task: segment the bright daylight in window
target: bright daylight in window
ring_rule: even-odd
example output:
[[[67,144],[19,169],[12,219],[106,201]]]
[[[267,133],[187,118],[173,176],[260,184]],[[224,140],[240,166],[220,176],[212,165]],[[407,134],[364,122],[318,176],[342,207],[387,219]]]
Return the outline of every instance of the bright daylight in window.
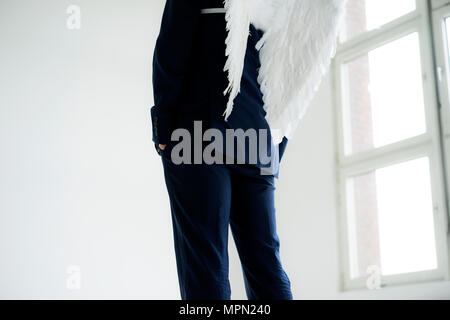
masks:
[[[426,34],[422,26],[425,14],[416,14],[418,10],[426,11],[424,6],[416,6],[416,0],[349,0],[343,29],[339,40],[347,46],[338,49],[336,62],[339,109],[338,116],[339,162],[341,217],[345,234],[341,249],[346,252],[343,266],[346,283],[367,277],[367,273],[371,266],[379,267],[384,278],[439,269],[438,232],[435,211],[435,204],[439,198],[435,187],[441,180],[434,172],[438,172],[434,158],[436,153],[434,140],[440,137],[429,125],[437,126],[428,118],[436,104],[430,99],[430,86],[424,74],[428,73],[423,38]],[[376,36],[368,31],[378,30]],[[408,25],[402,29],[403,23]]]

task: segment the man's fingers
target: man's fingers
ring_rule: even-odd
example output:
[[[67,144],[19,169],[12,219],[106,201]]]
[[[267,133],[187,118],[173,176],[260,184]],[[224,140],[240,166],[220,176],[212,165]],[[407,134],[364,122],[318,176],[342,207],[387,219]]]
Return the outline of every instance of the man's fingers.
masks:
[[[164,150],[166,147],[165,143],[164,145],[162,144],[160,144],[158,145],[161,150]]]

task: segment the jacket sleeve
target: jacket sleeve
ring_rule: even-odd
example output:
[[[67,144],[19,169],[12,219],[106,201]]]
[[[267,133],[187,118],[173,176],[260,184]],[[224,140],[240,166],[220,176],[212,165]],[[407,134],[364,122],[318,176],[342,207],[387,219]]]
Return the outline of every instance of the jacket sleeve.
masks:
[[[153,58],[153,88],[155,105],[151,108],[152,130],[152,140],[158,144],[167,144],[170,140],[170,135],[173,129],[173,121],[186,76],[191,66],[191,62],[193,54],[193,44],[198,25],[200,14],[200,10],[199,0],[166,0],[160,32],[157,40]]]

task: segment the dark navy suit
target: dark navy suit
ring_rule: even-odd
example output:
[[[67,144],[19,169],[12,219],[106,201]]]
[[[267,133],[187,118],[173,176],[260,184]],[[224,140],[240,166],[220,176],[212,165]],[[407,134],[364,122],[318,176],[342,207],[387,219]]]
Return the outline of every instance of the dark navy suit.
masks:
[[[181,294],[182,299],[230,299],[230,288],[228,277],[228,228],[230,224],[242,265],[248,299],[292,299],[289,279],[282,267],[279,255],[279,241],[276,231],[274,197],[275,179],[287,142],[286,137],[279,146],[268,146],[270,154],[274,155],[270,174],[261,175],[262,162],[250,163],[247,156],[242,164],[175,164],[171,159],[171,151],[175,143],[170,139],[172,131],[177,128],[184,128],[192,132],[194,120],[202,121],[203,130],[215,128],[223,132],[227,129],[267,129],[269,134],[266,144],[271,144],[270,130],[264,116],[262,95],[256,79],[260,65],[258,53],[254,47],[263,32],[251,26],[241,85],[241,91],[234,101],[234,109],[226,123],[223,116],[228,97],[223,95],[227,82],[227,74],[223,70],[226,59],[225,52],[226,22],[224,13],[201,14],[201,10],[207,8],[223,8],[222,0],[167,0],[153,61],[153,83],[155,104],[151,110],[155,148],[161,156],[167,188],[171,204],[175,249]],[[249,155],[247,142],[243,147],[244,154]],[[158,148],[157,144],[166,144],[164,151]]]

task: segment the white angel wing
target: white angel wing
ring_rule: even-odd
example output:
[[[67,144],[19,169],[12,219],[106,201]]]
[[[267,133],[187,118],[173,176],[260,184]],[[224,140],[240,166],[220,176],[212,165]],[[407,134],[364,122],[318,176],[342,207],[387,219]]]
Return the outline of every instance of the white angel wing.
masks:
[[[338,31],[343,15],[346,0],[285,0],[274,16],[270,26],[257,46],[260,50],[261,66],[258,80],[260,84],[267,114],[266,119],[271,127],[274,143],[280,143],[283,137],[291,138],[299,122],[304,115],[321,82],[324,75],[328,70],[332,58],[336,51],[336,42]]]
[[[254,23],[256,27],[264,30],[264,37],[256,44],[260,52],[261,66],[258,79],[263,94],[264,108],[267,113],[266,118],[270,126],[273,139],[275,144],[279,143],[285,135],[289,140],[305,113],[325,74],[336,51],[336,40],[347,0],[225,0],[227,27],[229,34],[227,40],[227,61],[225,69],[229,71],[229,85],[226,92],[230,92],[230,96],[225,113],[226,119],[232,110],[234,99],[239,92],[250,23]]]

